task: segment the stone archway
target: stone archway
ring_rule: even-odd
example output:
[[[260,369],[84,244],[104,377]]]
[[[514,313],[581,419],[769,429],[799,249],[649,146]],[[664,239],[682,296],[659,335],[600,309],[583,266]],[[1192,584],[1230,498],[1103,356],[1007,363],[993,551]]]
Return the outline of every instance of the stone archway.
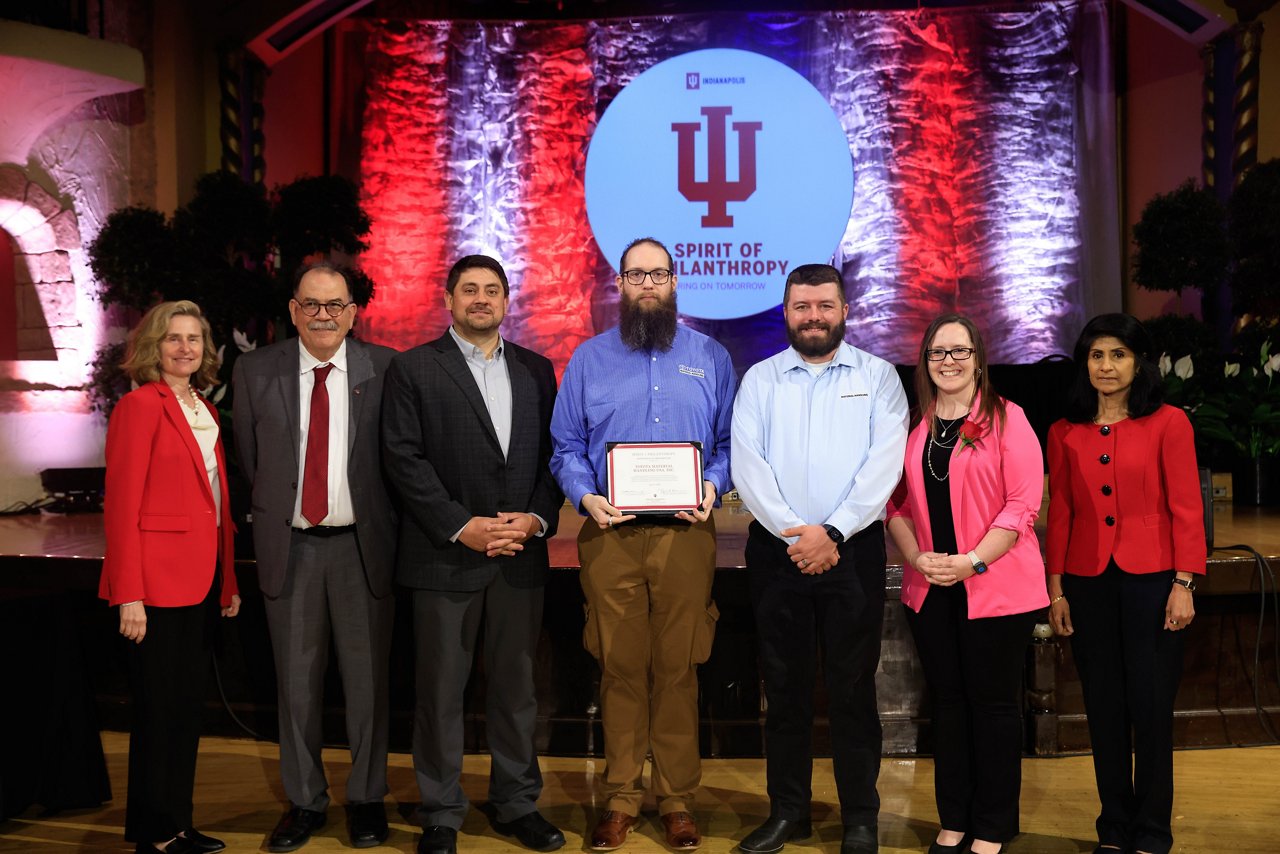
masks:
[[[14,258],[16,345],[16,361],[44,361],[59,360],[63,351],[71,351],[82,363],[84,329],[76,310],[77,294],[71,263],[72,253],[82,251],[80,229],[74,209],[66,208],[38,184],[32,181],[20,170],[11,166],[0,166],[0,227],[12,237],[15,245]]]

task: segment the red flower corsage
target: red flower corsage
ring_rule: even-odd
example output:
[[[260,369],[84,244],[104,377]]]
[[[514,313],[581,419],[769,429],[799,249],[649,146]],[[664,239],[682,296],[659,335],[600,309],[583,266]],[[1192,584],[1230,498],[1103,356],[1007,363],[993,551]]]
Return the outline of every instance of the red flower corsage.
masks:
[[[965,448],[977,448],[983,433],[979,426],[971,420],[966,420],[961,426],[959,431],[958,438],[959,443],[957,453],[959,453]]]

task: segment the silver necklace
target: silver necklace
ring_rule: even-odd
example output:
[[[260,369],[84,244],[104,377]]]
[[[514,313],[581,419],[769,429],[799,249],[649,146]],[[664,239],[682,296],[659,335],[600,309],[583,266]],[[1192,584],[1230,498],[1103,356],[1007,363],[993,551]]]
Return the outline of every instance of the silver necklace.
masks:
[[[926,463],[932,477],[938,482],[945,482],[949,477],[950,472],[949,467],[946,473],[941,476],[937,475],[933,462],[933,448],[937,447],[949,450],[955,446],[959,438],[958,431],[949,442],[935,440],[931,431],[926,454]],[[964,421],[964,416],[954,419],[947,419],[937,418],[939,425],[946,425],[939,432],[941,439],[945,440],[949,431]]]

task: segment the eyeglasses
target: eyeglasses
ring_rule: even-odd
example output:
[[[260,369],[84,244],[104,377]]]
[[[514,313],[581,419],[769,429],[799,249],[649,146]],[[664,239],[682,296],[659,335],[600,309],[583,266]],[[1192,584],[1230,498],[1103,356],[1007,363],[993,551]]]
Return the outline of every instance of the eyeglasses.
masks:
[[[314,300],[299,301],[295,299],[294,302],[298,304],[302,312],[309,317],[316,317],[323,307],[328,316],[336,319],[348,307],[355,304],[354,302],[346,303],[337,300],[321,303]]]
[[[623,279],[629,284],[635,286],[642,285],[647,276],[656,285],[662,285],[667,283],[672,277],[672,271],[660,268],[655,270],[647,271],[636,269],[625,270],[622,274]]]
[[[949,356],[956,361],[968,360],[974,354],[974,348],[961,347],[960,348],[944,349],[938,348],[926,349],[925,354],[927,361],[939,362],[943,361]]]

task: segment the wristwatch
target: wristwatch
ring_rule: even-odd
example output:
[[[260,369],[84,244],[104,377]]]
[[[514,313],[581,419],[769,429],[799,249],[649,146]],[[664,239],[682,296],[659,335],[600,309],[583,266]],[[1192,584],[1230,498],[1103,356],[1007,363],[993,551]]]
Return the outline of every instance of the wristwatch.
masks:
[[[1182,586],[1192,593],[1196,590],[1196,583],[1194,579],[1185,580],[1180,578],[1174,577],[1173,583]]]
[[[843,544],[845,540],[845,538],[838,528],[830,524],[825,524],[823,526],[827,534],[832,541],[838,545]]]
[[[968,556],[972,563],[975,574],[980,575],[988,571],[988,565],[979,557],[975,551],[968,552]]]

